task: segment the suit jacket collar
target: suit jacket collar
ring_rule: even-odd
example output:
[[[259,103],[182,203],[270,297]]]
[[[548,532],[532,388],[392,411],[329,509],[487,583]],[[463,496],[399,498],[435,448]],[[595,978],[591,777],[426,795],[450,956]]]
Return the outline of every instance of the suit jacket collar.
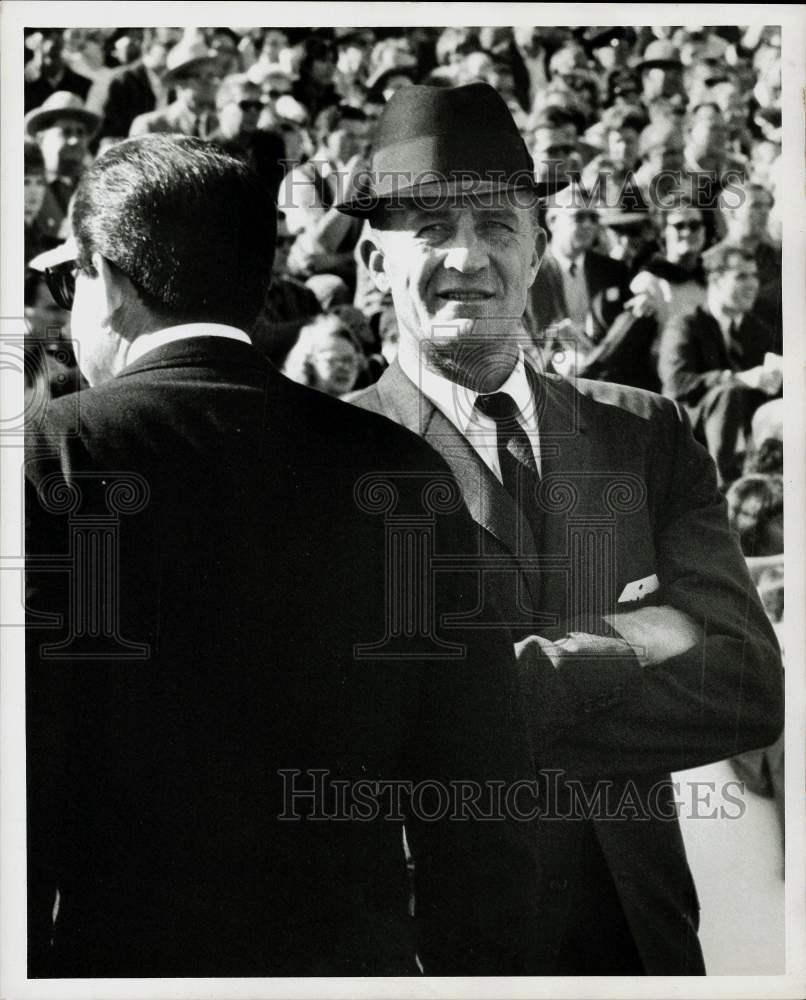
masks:
[[[204,336],[174,341],[152,350],[124,369],[115,378],[122,379],[135,374],[167,368],[184,367],[203,367],[238,366],[250,368],[264,372],[271,372],[271,367],[265,359],[252,345],[229,339],[212,336]]]

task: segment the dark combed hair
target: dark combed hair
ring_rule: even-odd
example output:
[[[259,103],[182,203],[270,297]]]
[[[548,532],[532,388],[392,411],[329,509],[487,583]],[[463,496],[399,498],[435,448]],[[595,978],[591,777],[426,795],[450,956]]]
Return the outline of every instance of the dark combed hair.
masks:
[[[77,266],[92,273],[91,254],[98,252],[131,280],[145,305],[157,315],[176,324],[187,322],[220,322],[249,330],[260,311],[270,280],[276,233],[276,210],[266,187],[251,165],[202,140],[178,135],[150,135],[113,144],[86,172],[77,188],[71,222],[79,250]]]

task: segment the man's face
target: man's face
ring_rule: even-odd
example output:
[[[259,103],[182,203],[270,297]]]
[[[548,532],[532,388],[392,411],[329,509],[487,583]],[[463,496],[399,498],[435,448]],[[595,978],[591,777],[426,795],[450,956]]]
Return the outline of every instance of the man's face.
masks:
[[[723,308],[728,312],[743,314],[752,309],[758,293],[759,283],[755,261],[746,260],[738,254],[730,257],[726,269],[712,276],[710,284]]]
[[[649,101],[659,97],[669,97],[682,92],[682,74],[680,70],[674,67],[662,67],[658,66],[645,69],[642,74],[642,84],[644,100]]]
[[[177,96],[192,108],[211,108],[214,104],[216,91],[219,81],[219,76],[215,67],[209,64],[203,64],[198,68],[187,74],[181,79],[176,81]]]
[[[740,238],[752,237],[761,238],[767,234],[770,213],[772,206],[772,198],[764,191],[756,189],[742,191],[742,200],[738,206],[725,212],[729,232]]]
[[[424,357],[434,366],[450,376],[460,370],[470,384],[477,381],[485,353],[515,344],[520,337],[528,290],[534,281],[545,244],[545,234],[534,224],[530,210],[502,203],[492,208],[465,202],[431,210],[414,206],[388,210],[363,251],[379,290],[391,292],[400,329],[401,344],[422,345]]]
[[[696,255],[701,252],[705,244],[705,231],[701,212],[695,208],[688,207],[668,214],[665,229],[666,253],[669,260],[676,262],[687,256]]]
[[[336,129],[329,135],[327,140],[328,156],[331,162],[337,165],[344,166],[354,156],[364,152],[369,132],[370,122],[355,120],[343,120]]]
[[[608,153],[615,166],[619,168],[632,169],[636,164],[638,157],[638,150],[639,136],[637,131],[631,128],[625,128],[617,130],[611,130],[608,135]]]
[[[548,217],[548,224],[551,231],[551,246],[567,257],[573,257],[590,249],[595,241],[598,225],[598,217],[595,212],[584,208],[567,207],[552,210]]]
[[[698,111],[690,131],[690,143],[695,150],[704,153],[724,153],[728,138],[727,129],[721,113],[716,108],[704,107]]]
[[[579,166],[575,137],[571,134],[574,130],[573,126],[558,128],[539,127],[534,134],[533,157],[538,180],[548,180],[551,176],[563,177]]]
[[[42,152],[47,174],[73,176],[81,171],[87,151],[89,137],[86,125],[79,119],[67,117],[57,120],[49,127],[39,133],[37,139]]]
[[[46,182],[44,174],[38,171],[24,174],[24,217],[26,226],[30,226],[38,214],[43,203],[46,191]]]
[[[219,118],[221,126],[228,132],[235,134],[240,133],[252,134],[257,128],[259,119],[263,108],[259,88],[255,86],[242,86],[232,90],[227,104],[220,108]]]

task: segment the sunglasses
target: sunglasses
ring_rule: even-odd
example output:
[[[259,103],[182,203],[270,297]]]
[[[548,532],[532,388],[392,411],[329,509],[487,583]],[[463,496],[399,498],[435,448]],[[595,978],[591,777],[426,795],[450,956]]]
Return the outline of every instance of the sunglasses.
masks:
[[[703,223],[699,221],[691,221],[687,222],[671,223],[669,225],[677,232],[697,232],[702,229]]]
[[[272,99],[276,99],[283,96],[288,96],[291,92],[287,90],[281,90],[272,88],[265,91],[268,97]]]
[[[46,285],[54,301],[58,307],[66,311],[71,311],[74,302],[76,277],[78,273],[76,261],[66,261],[54,266],[45,268],[43,273]]]
[[[262,101],[246,99],[238,102],[238,107],[245,112],[262,110],[263,106]]]

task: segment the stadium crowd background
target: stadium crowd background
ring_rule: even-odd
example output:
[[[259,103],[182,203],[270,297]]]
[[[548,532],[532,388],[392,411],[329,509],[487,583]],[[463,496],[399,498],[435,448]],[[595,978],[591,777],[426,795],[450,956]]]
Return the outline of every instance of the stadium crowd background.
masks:
[[[58,311],[45,286],[35,258],[67,236],[71,195],[84,167],[113,142],[154,131],[194,134],[251,159],[277,198],[280,219],[274,278],[252,340],[289,377],[337,396],[373,382],[394,358],[398,331],[391,302],[374,288],[357,252],[362,224],[332,207],[369,161],[375,121],[396,89],[417,83],[443,87],[483,80],[505,97],[541,176],[564,174],[575,183],[544,210],[550,243],[524,319],[527,346],[547,369],[662,391],[682,403],[716,462],[731,518],[772,620],[780,627],[783,616],[782,548],[781,87],[780,28],[709,27],[190,28],[42,29],[25,33],[25,240],[28,392],[47,396],[82,387],[69,336],[69,314]]]

